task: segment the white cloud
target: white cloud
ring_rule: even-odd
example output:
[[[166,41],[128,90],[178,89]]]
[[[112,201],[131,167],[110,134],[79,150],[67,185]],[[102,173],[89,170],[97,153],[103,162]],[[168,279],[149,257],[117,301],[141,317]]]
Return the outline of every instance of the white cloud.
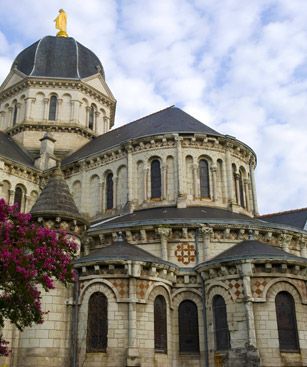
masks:
[[[102,60],[108,82],[117,100],[117,125],[127,122],[170,105],[175,104],[222,133],[233,135],[250,145],[258,155],[257,180],[259,204],[262,212],[267,212],[307,206],[307,164],[303,161],[307,155],[307,126],[306,122],[307,110],[307,2],[299,0],[251,0],[247,1],[227,0],[150,0],[110,1],[92,0],[87,2],[75,0],[34,1],[0,0],[2,11],[0,41],[0,78],[4,78],[17,52],[47,34],[55,34],[53,22],[59,8],[64,8],[69,14],[69,33],[82,43],[93,50]]]

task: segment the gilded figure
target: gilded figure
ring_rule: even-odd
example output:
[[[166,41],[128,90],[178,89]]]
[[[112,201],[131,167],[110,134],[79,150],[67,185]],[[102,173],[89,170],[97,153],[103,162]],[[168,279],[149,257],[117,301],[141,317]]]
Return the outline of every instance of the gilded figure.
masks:
[[[67,30],[67,16],[66,12],[62,9],[60,9],[59,12],[58,16],[55,19],[55,27],[60,31],[57,33],[57,37],[68,37]]]

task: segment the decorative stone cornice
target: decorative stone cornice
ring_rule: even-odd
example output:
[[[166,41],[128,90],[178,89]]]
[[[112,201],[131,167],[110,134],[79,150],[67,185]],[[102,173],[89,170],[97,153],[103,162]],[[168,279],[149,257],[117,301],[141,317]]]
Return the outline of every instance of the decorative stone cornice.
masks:
[[[76,124],[66,124],[61,125],[61,122],[55,125],[54,123],[49,123],[45,121],[26,121],[15,126],[6,131],[7,135],[13,136],[21,132],[28,131],[40,131],[47,132],[45,131],[54,132],[61,132],[75,133],[82,136],[86,137],[87,139],[91,139],[95,136],[94,132],[88,129]]]

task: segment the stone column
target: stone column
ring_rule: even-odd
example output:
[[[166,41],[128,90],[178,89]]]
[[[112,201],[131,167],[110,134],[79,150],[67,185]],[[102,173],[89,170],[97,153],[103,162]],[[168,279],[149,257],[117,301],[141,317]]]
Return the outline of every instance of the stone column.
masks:
[[[17,103],[16,106],[17,110],[16,119],[16,123],[17,125],[20,121],[20,115],[21,103]]]
[[[3,130],[6,128],[5,119],[5,111],[1,111],[0,114],[0,129]]]
[[[200,233],[202,234],[203,241],[202,246],[199,246],[199,262],[207,261],[210,257],[209,252],[209,248],[210,244],[211,236],[213,233],[213,229],[210,227],[206,225],[201,225],[200,229]]]
[[[251,209],[251,207],[249,197],[250,183],[249,179],[244,179],[244,186],[245,198],[245,202],[246,208],[249,212]]]
[[[305,237],[302,235],[299,242],[300,244],[300,250],[301,256],[307,258],[307,238],[303,238]]]
[[[13,205],[14,204],[15,190],[11,189],[9,191],[9,201],[8,199],[9,205]]]
[[[254,173],[255,161],[254,163],[252,159],[250,162],[249,168],[250,170],[250,174],[252,189],[253,207],[254,215],[258,215],[259,214],[258,211],[257,199],[256,188]]]
[[[71,122],[78,123],[79,121],[79,114],[81,102],[77,100],[72,100],[71,103],[72,109],[71,118]]]
[[[243,207],[243,203],[240,203],[240,190],[239,185],[240,175],[239,173],[235,173],[235,186],[236,198],[236,202],[239,206],[241,204]]]
[[[35,98],[31,97],[27,97],[29,98],[25,98],[25,119],[26,121],[31,120],[33,120],[32,115],[32,105],[35,101]]]
[[[101,194],[101,202],[102,212],[104,213],[106,209],[106,203],[105,186],[105,180],[103,177],[101,184],[100,183],[101,187],[100,186]]]
[[[13,107],[9,107],[8,109],[9,113],[9,119],[8,117],[9,125],[11,128],[13,125]]]
[[[217,184],[217,167],[215,166],[211,166],[212,180],[212,195],[213,201],[217,201],[218,197],[217,196],[218,191]]]
[[[165,164],[163,164],[161,168],[161,185],[162,183],[161,192],[162,200],[166,200],[167,198],[167,168]]]
[[[43,99],[44,105],[44,109],[43,120],[46,121],[49,119],[49,98],[45,98]]]
[[[199,199],[200,195],[199,188],[198,171],[198,164],[193,164],[193,183],[194,197],[195,199]]]
[[[91,107],[90,106],[86,106],[86,123],[85,125],[87,129],[89,126],[89,116]]]
[[[128,271],[130,276],[129,281],[129,293],[128,316],[128,346],[126,366],[128,367],[133,366],[135,367],[140,366],[138,346],[137,343],[137,327],[136,320],[137,322],[136,299],[136,280],[135,275],[139,275],[140,271],[140,264],[128,264]]]
[[[245,307],[246,316],[247,324],[248,345],[256,347],[256,338],[255,323],[253,307],[253,300],[251,288],[251,281],[250,277],[252,274],[252,264],[249,262],[241,265],[241,272],[243,284],[244,293],[245,297],[244,301]]]
[[[31,196],[29,195],[25,195],[24,200],[24,210],[26,213],[30,211],[31,207]]]
[[[168,261],[168,250],[167,246],[168,242],[168,237],[169,237],[171,233],[171,229],[169,228],[163,227],[159,227],[157,231],[160,236],[161,244],[161,258],[164,260]]]
[[[182,137],[181,137],[177,134],[175,134],[176,147],[177,175],[177,186],[178,190],[177,199],[177,207],[179,208],[183,208],[187,206],[186,199],[186,194],[187,190],[186,188],[184,172],[185,172],[185,162],[183,157],[182,144]]]
[[[63,100],[61,99],[57,99],[57,114],[56,119],[57,121],[61,121],[62,115],[62,110],[63,104],[62,106]]]
[[[108,132],[110,128],[109,125],[110,127],[109,119],[108,117],[104,117],[104,133]]]
[[[227,143],[226,146],[226,154],[225,156],[227,184],[227,193],[228,201],[231,205],[234,201],[233,194],[233,176],[231,160],[231,144]]]
[[[94,117],[94,124],[93,129],[95,133],[98,133],[99,120],[100,112],[96,111],[95,110]]]
[[[283,234],[280,237],[280,241],[281,241],[280,245],[283,250],[287,252],[289,252],[289,248],[291,241],[292,237],[291,235]]]
[[[148,168],[144,168],[144,200],[146,201],[150,200],[150,191],[151,191],[149,187],[150,186],[149,181],[149,168],[147,167]]]
[[[133,188],[134,184],[133,179],[133,159],[132,155],[133,149],[132,145],[130,143],[126,146],[127,156],[127,173],[128,197],[128,203],[132,203],[134,198],[133,197]],[[137,176],[136,179],[137,180],[138,180]]]
[[[117,209],[117,198],[118,194],[117,196],[118,184],[118,178],[117,176],[113,176],[113,208]]]

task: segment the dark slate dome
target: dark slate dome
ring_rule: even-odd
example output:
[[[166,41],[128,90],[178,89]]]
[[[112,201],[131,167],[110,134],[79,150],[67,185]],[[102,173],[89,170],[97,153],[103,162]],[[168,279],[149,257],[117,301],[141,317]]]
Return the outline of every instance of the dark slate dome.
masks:
[[[102,64],[96,55],[90,50],[71,37],[66,38],[64,37],[46,36],[22,51],[14,60],[13,67],[20,71],[28,76],[37,77],[80,79],[94,75],[100,72],[104,79],[104,72]]]

